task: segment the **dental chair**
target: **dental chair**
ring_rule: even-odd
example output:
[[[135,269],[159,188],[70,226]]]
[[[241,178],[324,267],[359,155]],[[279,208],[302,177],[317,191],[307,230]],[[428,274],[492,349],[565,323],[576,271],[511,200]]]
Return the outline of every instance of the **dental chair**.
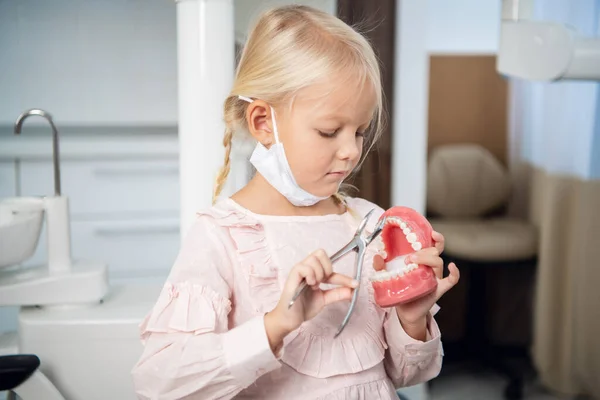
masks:
[[[522,399],[525,374],[516,368],[511,368],[508,362],[508,350],[520,350],[519,347],[511,349],[493,345],[488,335],[487,306],[491,287],[487,286],[499,269],[504,269],[508,274],[521,273],[533,273],[536,267],[537,239],[536,229],[525,221],[507,217],[504,211],[511,193],[511,183],[508,172],[504,167],[487,149],[475,144],[453,144],[436,147],[430,151],[427,178],[427,215],[433,227],[445,236],[446,242],[443,258],[446,265],[454,261],[461,271],[461,284],[466,284],[466,331],[459,351],[470,360],[475,360],[479,366],[489,367],[507,378],[508,382],[503,393],[506,399]],[[532,307],[525,303],[511,314],[526,312]],[[444,298],[439,300],[443,310]],[[525,269],[529,270],[516,271],[507,269]]]
[[[54,386],[38,369],[40,365],[40,360],[36,355],[28,354],[17,354],[15,355],[6,355],[0,356],[0,393],[8,392],[7,400],[13,400],[16,394],[22,400],[33,400],[39,398],[40,393],[44,393],[44,400],[64,400],[64,397],[58,392]]]

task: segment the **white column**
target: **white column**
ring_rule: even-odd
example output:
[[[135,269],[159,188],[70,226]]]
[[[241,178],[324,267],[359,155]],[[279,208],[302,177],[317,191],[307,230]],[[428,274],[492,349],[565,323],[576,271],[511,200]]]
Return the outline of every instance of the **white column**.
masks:
[[[425,211],[427,140],[429,65],[429,57],[427,49],[427,13],[428,1],[398,1],[396,8],[396,32],[394,106],[392,111],[394,118],[393,132],[392,183],[392,204],[411,207],[421,213]]]
[[[502,0],[501,9],[501,16],[502,20],[527,20],[532,18],[534,14],[535,6],[535,0]]]
[[[177,8],[178,76],[179,137],[180,157],[180,210],[181,236],[185,235],[193,221],[197,210],[210,206],[216,175],[223,161],[224,150],[222,144],[224,132],[223,113],[223,103],[232,85],[234,73],[234,15],[233,0],[176,0]]]
[[[396,1],[396,30],[394,104],[392,112],[394,117],[393,134],[392,180],[391,197],[392,205],[401,205],[414,208],[417,212],[424,213],[426,197],[426,177],[429,68],[429,56],[427,46],[428,1]],[[414,400],[427,400],[429,396],[427,385],[422,383],[411,387],[400,389],[401,393]]]

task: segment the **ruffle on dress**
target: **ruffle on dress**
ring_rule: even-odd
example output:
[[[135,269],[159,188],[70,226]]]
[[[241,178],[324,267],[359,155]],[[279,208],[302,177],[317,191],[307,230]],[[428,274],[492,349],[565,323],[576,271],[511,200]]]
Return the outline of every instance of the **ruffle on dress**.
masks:
[[[398,396],[395,389],[392,386],[388,380],[376,380],[360,385],[353,385],[338,390],[325,396],[319,397],[315,400],[345,400],[349,399],[358,400],[369,400],[373,399],[384,400],[398,400]]]
[[[235,247],[237,260],[241,267],[235,271],[243,274],[245,279],[249,286],[250,300],[253,304],[253,308],[257,315],[271,311],[278,303],[281,292],[278,282],[279,269],[274,263],[268,247],[263,225],[253,217],[231,207],[224,206],[220,203],[202,213],[213,217],[218,225],[226,228]]]
[[[192,332],[196,334],[211,332],[223,332],[227,330],[227,316],[231,309],[231,303],[209,287],[184,281],[177,283],[166,282],[153,309],[144,319],[140,325],[141,336],[143,344],[151,332],[167,333],[176,332]]]
[[[384,311],[379,309],[374,305],[368,304],[366,312],[361,312],[356,309],[349,323],[339,337],[333,338],[350,303],[343,302],[338,304],[330,306],[315,318],[302,324],[297,330],[284,339],[284,350],[281,358],[283,362],[303,374],[318,378],[325,378],[338,375],[356,373],[370,369],[380,363],[385,357],[387,346],[382,328],[382,321],[384,317]],[[366,293],[370,292],[366,286]],[[334,312],[336,317],[332,319]]]

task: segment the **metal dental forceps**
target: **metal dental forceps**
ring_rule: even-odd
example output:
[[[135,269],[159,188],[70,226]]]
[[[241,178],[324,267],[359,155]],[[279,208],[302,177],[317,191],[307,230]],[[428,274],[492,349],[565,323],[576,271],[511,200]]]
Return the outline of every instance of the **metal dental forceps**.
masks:
[[[364,255],[367,247],[381,232],[385,223],[385,217],[380,220],[371,234],[365,238],[362,234],[366,226],[368,220],[375,209],[371,209],[362,220],[354,236],[351,241],[330,257],[332,264],[351,251],[357,251],[355,264],[354,279],[358,281],[358,285],[354,290],[350,306],[348,311],[334,338],[338,336],[343,330],[347,324],[354,309],[358,297],[362,273]],[[299,286],[288,306],[288,310],[308,286],[305,279]]]

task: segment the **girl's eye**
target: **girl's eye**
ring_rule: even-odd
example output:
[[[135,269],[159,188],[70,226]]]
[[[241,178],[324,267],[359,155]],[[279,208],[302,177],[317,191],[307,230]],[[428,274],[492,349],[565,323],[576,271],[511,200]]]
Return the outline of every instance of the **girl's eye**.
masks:
[[[339,131],[339,129],[337,129],[331,132],[322,131],[318,130],[319,134],[323,137],[328,138],[334,138],[337,134]],[[356,137],[361,137],[361,138],[365,136],[365,132],[357,132],[359,131],[355,132]]]
[[[335,137],[338,132],[338,129],[335,130],[331,132],[326,132],[318,130],[319,133],[322,137],[331,138]]]

